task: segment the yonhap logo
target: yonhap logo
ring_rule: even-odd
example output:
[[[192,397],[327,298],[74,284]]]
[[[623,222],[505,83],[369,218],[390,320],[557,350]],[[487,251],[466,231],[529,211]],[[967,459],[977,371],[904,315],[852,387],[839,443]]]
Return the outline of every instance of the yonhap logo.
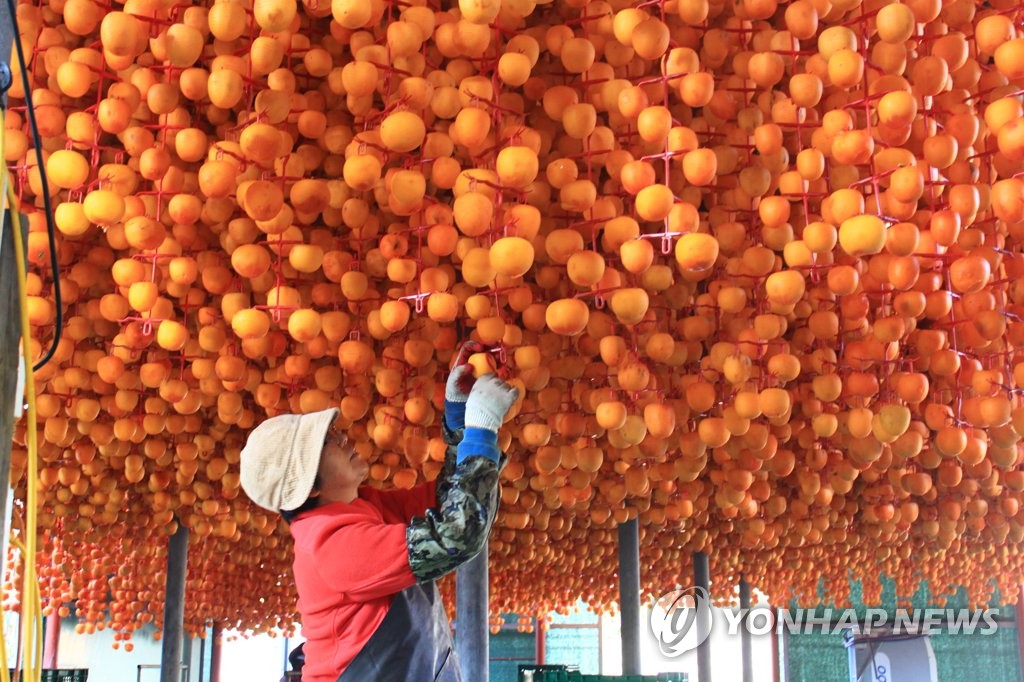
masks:
[[[978,609],[898,608],[835,609],[828,607],[805,608],[797,607],[779,609],[763,605],[750,608],[712,608],[707,589],[700,587],[686,587],[663,594],[649,610],[649,629],[662,656],[667,659],[675,658],[696,649],[710,637],[713,617],[719,613],[718,635],[736,637],[744,631],[756,637],[785,633],[793,635],[821,634],[840,635],[850,631],[857,633],[874,632],[883,629],[897,636],[906,634],[935,635],[941,633],[952,635],[991,635],[999,630],[999,608]]]
[[[650,629],[656,640],[662,654],[667,657],[674,658],[696,648],[706,640],[711,631],[712,611],[708,591],[702,587],[690,587],[674,591],[661,596],[650,611],[649,620]],[[695,631],[695,636],[687,637],[691,630]]]

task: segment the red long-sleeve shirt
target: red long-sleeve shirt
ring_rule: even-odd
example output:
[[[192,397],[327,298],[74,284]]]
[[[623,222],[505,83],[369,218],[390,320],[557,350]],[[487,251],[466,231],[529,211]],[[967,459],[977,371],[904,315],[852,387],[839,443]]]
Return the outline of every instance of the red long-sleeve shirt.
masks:
[[[409,490],[382,491],[367,487],[360,488],[358,498],[351,503],[335,503],[316,508],[297,517],[291,524],[295,555],[293,569],[299,596],[298,608],[302,618],[302,631],[306,638],[303,682],[334,682],[371,637],[386,615],[394,595],[418,582],[410,568],[406,537],[407,525],[414,516],[420,516],[435,503],[435,484],[431,482]]]

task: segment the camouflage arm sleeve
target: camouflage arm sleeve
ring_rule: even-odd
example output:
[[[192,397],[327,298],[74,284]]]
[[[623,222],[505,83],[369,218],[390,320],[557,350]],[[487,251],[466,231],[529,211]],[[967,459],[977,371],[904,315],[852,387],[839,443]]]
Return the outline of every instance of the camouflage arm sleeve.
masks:
[[[443,465],[436,480],[436,494],[437,504],[440,505],[450,487],[450,479],[456,467],[458,445],[463,439],[464,430],[460,429],[456,430],[449,428],[446,421],[442,418],[441,422],[442,432],[446,445],[446,453]],[[498,467],[499,474],[503,470],[508,461],[507,455],[502,453],[499,460]]]
[[[457,454],[457,446],[463,440],[463,429],[455,430],[449,428],[446,421],[442,417],[441,422],[443,436],[447,447],[443,465],[436,480],[436,499],[439,506],[444,499],[451,485],[450,480],[455,470]]]
[[[407,527],[406,539],[410,568],[419,582],[434,580],[450,572],[480,552],[489,534],[498,506],[498,465],[487,457],[473,456],[456,466],[443,487],[438,483],[439,506],[427,510],[424,516],[414,518]]]

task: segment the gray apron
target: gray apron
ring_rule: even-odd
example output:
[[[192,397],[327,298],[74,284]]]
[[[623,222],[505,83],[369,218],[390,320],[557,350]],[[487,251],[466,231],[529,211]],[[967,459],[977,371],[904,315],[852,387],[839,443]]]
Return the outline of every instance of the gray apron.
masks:
[[[412,586],[396,594],[384,620],[339,678],[337,682],[462,682],[456,655],[453,649],[448,619],[436,585],[432,581]]]

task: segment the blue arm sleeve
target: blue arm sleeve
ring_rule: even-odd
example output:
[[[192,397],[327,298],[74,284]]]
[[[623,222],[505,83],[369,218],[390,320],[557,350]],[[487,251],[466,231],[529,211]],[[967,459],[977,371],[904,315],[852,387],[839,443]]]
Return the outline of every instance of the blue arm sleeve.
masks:
[[[498,463],[501,454],[497,444],[497,434],[491,430],[473,427],[467,427],[464,432],[464,436],[457,449],[457,464],[473,456],[484,456]]]
[[[464,428],[466,406],[466,402],[450,401],[445,400],[444,409],[444,419],[448,428],[453,431],[458,431]]]

